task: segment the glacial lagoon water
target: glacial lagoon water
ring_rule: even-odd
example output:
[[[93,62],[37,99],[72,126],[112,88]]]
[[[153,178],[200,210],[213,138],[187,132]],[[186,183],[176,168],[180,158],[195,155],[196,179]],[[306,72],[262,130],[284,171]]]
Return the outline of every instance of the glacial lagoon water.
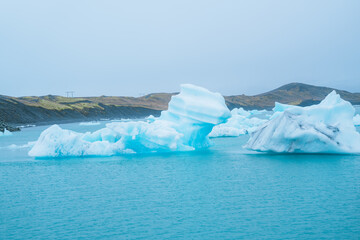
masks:
[[[47,126],[26,128],[12,136],[0,137],[0,239],[203,239],[360,239],[360,155],[307,155],[255,154],[240,147],[247,141],[248,136],[212,139],[214,146],[205,151],[134,155],[94,158],[35,159],[26,155],[30,148],[25,144],[31,141],[35,141]],[[102,128],[105,122],[98,125],[61,124],[61,127],[81,132],[92,131]]]

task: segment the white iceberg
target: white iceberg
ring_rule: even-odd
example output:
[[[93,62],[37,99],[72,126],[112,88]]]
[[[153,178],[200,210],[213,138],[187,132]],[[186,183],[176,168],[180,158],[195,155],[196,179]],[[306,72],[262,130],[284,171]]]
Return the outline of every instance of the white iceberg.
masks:
[[[5,148],[12,150],[16,150],[25,148],[29,148],[33,146],[35,143],[35,141],[31,142],[29,142],[25,144],[21,145],[12,144],[6,147],[2,147]]]
[[[353,119],[353,122],[355,126],[360,126],[360,114],[356,114]]]
[[[152,115],[150,115],[144,119],[148,122],[152,122],[156,120],[157,118]]]
[[[232,117],[233,116],[237,116],[250,117],[252,114],[252,112],[244,110],[243,108],[235,108],[231,110]]]
[[[82,126],[94,126],[99,125],[102,123],[95,121],[92,121],[88,122],[80,122],[79,125]]]
[[[4,132],[0,131],[0,136],[8,136],[12,135],[12,133],[6,129],[4,129]]]
[[[172,97],[167,111],[163,111],[160,117],[156,118],[151,121],[141,121],[115,122],[107,124],[105,128],[92,133],[78,133],[73,131],[62,129],[58,126],[54,125],[42,132],[39,138],[33,147],[29,152],[29,156],[43,157],[91,156],[89,155],[108,156],[126,153],[136,153],[193,150],[208,147],[209,143],[208,135],[215,125],[225,122],[231,116],[230,112],[226,106],[224,98],[218,93],[213,93],[203,88],[188,84],[181,85],[181,93]]]
[[[273,114],[270,117],[270,119],[273,119],[280,115],[287,109],[294,107],[294,105],[283,104],[278,102],[275,102],[275,107],[271,110],[273,110]]]
[[[258,115],[267,114],[268,112],[268,111],[264,109],[262,110],[258,110],[257,109],[253,110],[247,111],[250,112],[251,115]]]
[[[242,109],[244,108],[235,108],[231,111],[232,115],[240,115],[248,118],[252,117],[267,118],[270,116],[268,115],[270,112],[264,109],[262,110],[256,110],[258,109],[252,110],[247,110],[249,111]]]
[[[348,102],[343,100],[334,90],[320,104],[307,107],[290,106],[282,105],[283,112],[262,126],[253,133],[245,147],[252,150],[267,152],[292,153],[360,153],[360,135],[356,130],[353,123],[353,118],[355,110],[353,106]]]
[[[246,134],[250,133],[256,130],[256,129],[267,121],[266,119],[262,119],[255,117],[251,117],[254,115],[260,115],[267,111],[260,110],[262,111],[257,110],[247,111],[242,108],[234,108],[231,112],[231,116],[226,123],[220,124],[215,126],[209,135],[209,137],[215,138],[216,137],[235,137]]]

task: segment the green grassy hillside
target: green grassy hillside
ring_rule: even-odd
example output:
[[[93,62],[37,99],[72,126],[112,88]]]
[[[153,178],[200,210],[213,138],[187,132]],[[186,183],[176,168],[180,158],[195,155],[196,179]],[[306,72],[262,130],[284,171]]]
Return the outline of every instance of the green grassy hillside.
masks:
[[[10,123],[17,124],[39,123],[92,120],[106,118],[135,118],[147,116],[151,114],[155,115],[159,115],[162,110],[166,110],[169,101],[174,93],[155,93],[140,97],[121,97],[111,96],[89,97],[78,97],[70,98],[59,96],[50,95],[38,97],[37,96],[19,97],[0,96],[0,120]],[[237,107],[242,107],[246,109],[271,109],[275,102],[297,105],[310,105],[319,102],[329,93],[334,89],[325,87],[320,87],[298,83],[291,83],[265,93],[252,96],[241,95],[231,96],[225,96],[226,103],[230,109]],[[345,91],[335,89],[340,94],[342,98],[354,104],[360,105],[360,93],[352,93]]]

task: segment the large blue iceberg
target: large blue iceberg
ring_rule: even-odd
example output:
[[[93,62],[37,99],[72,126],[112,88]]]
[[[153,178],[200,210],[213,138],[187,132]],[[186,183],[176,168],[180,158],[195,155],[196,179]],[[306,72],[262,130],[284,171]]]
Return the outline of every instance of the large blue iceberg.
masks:
[[[115,122],[107,124],[104,128],[92,133],[78,133],[73,131],[62,129],[58,125],[54,125],[42,132],[39,138],[33,147],[29,152],[29,156],[42,157],[92,156],[90,155],[103,156],[108,156],[127,153],[163,152],[172,151],[184,151],[205,148],[209,146],[209,140],[208,135],[212,130],[215,125],[225,122],[231,115],[221,94],[217,93],[213,93],[203,88],[189,84],[182,84],[180,94],[172,97],[167,110],[162,112],[160,117],[143,121]]]
[[[319,104],[307,107],[302,107],[286,105],[278,105],[278,112],[275,117],[254,132],[245,147],[252,150],[267,152],[292,153],[360,153],[360,134],[357,132],[353,123],[353,118],[355,111],[354,107],[348,102],[343,100],[334,90]]]

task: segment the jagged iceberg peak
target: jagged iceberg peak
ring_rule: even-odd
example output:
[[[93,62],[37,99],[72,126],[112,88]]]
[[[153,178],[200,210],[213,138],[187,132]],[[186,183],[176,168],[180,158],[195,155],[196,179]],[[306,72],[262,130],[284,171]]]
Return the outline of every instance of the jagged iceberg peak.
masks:
[[[159,118],[150,118],[145,121],[138,121],[116,122],[106,124],[106,127],[92,133],[79,133],[72,131],[63,129],[56,125],[54,125],[42,132],[39,138],[29,153],[30,156],[41,157],[94,156],[108,156],[129,153],[161,152],[172,151],[184,151],[204,148],[209,146],[208,134],[210,133],[214,125],[224,122],[230,117],[230,112],[226,106],[224,98],[219,93],[213,93],[203,88],[188,84],[182,85],[180,94],[173,96],[169,104],[169,109],[163,112]]]
[[[294,107],[294,105],[283,104],[278,102],[275,102],[275,107],[271,110],[273,110],[273,114],[271,115],[270,119],[273,119],[277,117],[278,116],[287,109]]]
[[[268,152],[295,153],[360,153],[360,135],[356,130],[353,123],[353,118],[355,110],[353,106],[348,102],[344,100],[334,91],[318,104],[307,107],[292,106],[286,105],[282,112],[254,132],[245,147],[254,150]]]
[[[287,109],[292,108],[290,107],[294,107],[294,105],[290,105],[277,102],[275,102],[275,105],[273,109],[272,108],[273,112],[283,112]]]

